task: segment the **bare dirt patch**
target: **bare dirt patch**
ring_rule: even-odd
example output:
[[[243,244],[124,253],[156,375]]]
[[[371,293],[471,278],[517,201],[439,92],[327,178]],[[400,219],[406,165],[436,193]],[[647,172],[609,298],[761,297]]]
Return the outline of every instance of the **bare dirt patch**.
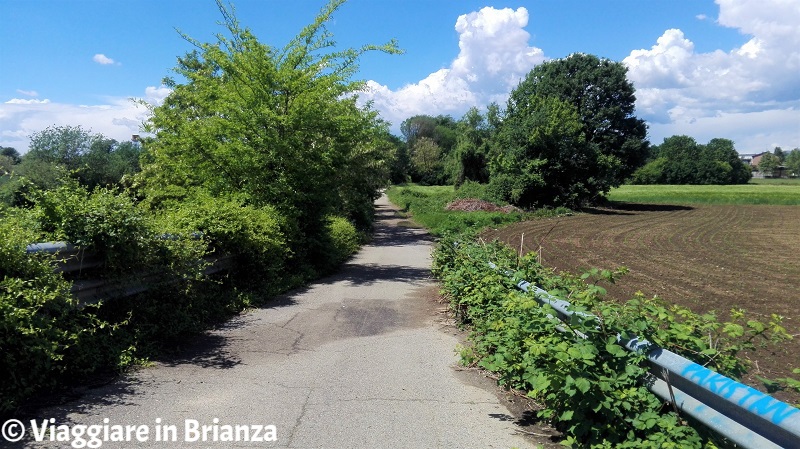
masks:
[[[607,268],[628,267],[631,272],[614,285],[604,285],[613,299],[626,300],[639,290],[647,296],[657,295],[668,302],[687,307],[698,313],[716,311],[722,320],[732,308],[743,308],[756,318],[766,321],[772,313],[784,316],[784,325],[795,339],[746,356],[753,361],[751,373],[744,381],[763,391],[763,387],[753,374],[772,379],[791,376],[791,369],[800,367],[800,249],[800,206],[705,205],[681,206],[629,204],[610,208],[599,208],[573,216],[524,222],[484,233],[483,238],[501,240],[518,249],[524,233],[523,252],[540,251],[544,266],[579,274],[589,268]],[[800,395],[782,391],[773,393],[776,398],[800,404]]]
[[[521,210],[513,206],[499,206],[487,201],[473,198],[462,198],[454,201],[446,205],[444,209],[451,211],[466,211],[470,212],[479,211],[498,212],[509,213]]]

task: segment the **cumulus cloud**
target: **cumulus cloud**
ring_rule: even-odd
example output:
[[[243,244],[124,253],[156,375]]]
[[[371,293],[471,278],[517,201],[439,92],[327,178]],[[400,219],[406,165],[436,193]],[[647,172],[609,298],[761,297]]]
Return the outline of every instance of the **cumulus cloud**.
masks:
[[[112,65],[116,63],[112,58],[110,58],[103,54],[95,54],[93,57],[93,61],[99,64],[104,65]]]
[[[384,117],[396,127],[405,119],[418,114],[436,115],[441,114],[451,114],[458,118],[472,106],[484,106],[494,101],[502,103],[524,75],[545,59],[542,49],[528,46],[530,35],[524,28],[528,24],[529,16],[527,9],[522,7],[515,10],[510,8],[500,9],[485,7],[479,11],[459,16],[454,27],[459,35],[459,53],[449,66],[434,72],[421,81],[393,90],[374,81],[367,82],[367,91],[361,95],[362,100],[371,100]]]
[[[171,89],[162,85],[158,87],[148,86],[145,90],[145,101],[151,104],[157,105],[161,105],[166,97],[173,91]]]
[[[637,88],[637,110],[650,124],[652,140],[657,143],[670,132],[691,135],[689,131],[736,140],[739,151],[763,151],[766,142],[791,148],[800,145],[800,75],[800,29],[796,25],[800,20],[800,2],[792,0],[717,0],[720,10],[717,24],[735,29],[749,38],[741,47],[704,53],[696,52],[692,41],[679,29],[666,30],[651,48],[634,50],[623,61],[629,69],[629,77]],[[716,130],[716,135],[705,131]],[[765,116],[774,122],[765,121]]]
[[[48,99],[43,100],[29,99],[12,99],[0,104],[0,146],[12,146],[22,153],[26,152],[29,144],[29,136],[50,126],[80,126],[95,133],[121,141],[128,141],[133,134],[141,134],[141,124],[150,116],[147,108],[127,98],[111,98],[102,104],[88,105],[78,105],[53,102]],[[145,89],[143,101],[155,105],[160,104],[170,90],[163,87],[149,87]]]

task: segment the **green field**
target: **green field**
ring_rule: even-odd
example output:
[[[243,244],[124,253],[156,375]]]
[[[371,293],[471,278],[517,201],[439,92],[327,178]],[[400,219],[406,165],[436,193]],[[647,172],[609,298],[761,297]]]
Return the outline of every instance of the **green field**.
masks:
[[[790,179],[762,179],[743,185],[625,185],[611,190],[607,196],[609,200],[618,202],[672,204],[740,204],[763,205],[800,205],[800,180]]]

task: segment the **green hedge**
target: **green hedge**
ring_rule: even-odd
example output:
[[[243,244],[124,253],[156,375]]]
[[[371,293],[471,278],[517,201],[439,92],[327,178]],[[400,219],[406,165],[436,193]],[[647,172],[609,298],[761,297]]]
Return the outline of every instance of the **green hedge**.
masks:
[[[321,243],[323,260],[305,261],[292,259],[297,251],[287,241],[285,230],[293,226],[272,207],[254,207],[234,198],[214,197],[201,190],[190,191],[179,189],[154,201],[139,201],[127,192],[107,189],[88,190],[73,183],[52,190],[30,194],[31,209],[0,209],[0,349],[0,378],[8,380],[0,384],[0,415],[14,410],[31,397],[84,381],[87,375],[106,375],[136,364],[174,344],[176,338],[195,333],[245,308],[261,304],[274,294],[302,284],[319,273],[317,266],[331,271],[359,248],[359,235],[348,219],[332,216],[327,219],[321,235],[309,237]],[[140,282],[144,274],[152,289],[136,296],[114,299],[83,307],[70,294],[71,281],[53,270],[56,255],[28,254],[25,247],[33,242],[64,240],[98,254],[103,267],[90,270],[89,277],[103,276],[114,282]],[[232,267],[221,274],[204,275],[210,259],[233,255]],[[303,265],[316,268],[292,270]]]

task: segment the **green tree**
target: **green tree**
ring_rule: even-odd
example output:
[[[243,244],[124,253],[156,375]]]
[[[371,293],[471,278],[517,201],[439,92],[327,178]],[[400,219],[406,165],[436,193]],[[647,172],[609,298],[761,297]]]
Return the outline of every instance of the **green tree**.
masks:
[[[392,156],[390,162],[390,179],[393,184],[401,184],[409,181],[412,168],[411,163],[410,154],[407,143],[400,138],[394,135],[388,134],[385,139],[392,144]]]
[[[21,157],[19,153],[15,148],[11,147],[0,147],[0,156],[4,156],[10,158],[13,164],[17,164],[21,161]]]
[[[602,159],[602,163],[594,164],[586,170],[589,182],[598,190],[590,195],[606,193],[609,188],[619,185],[638,168],[643,165],[648,153],[645,122],[634,115],[636,98],[634,86],[626,77],[627,69],[623,64],[591,55],[576,53],[562,59],[548,61],[534,68],[511,94],[509,105],[522,102],[524,98],[543,97],[553,97],[571,105],[577,112],[586,144],[591,147],[591,151]]]
[[[492,145],[489,191],[497,200],[507,201],[523,207],[554,205],[579,206],[604,190],[606,185],[591,176],[598,170],[608,170],[616,162],[598,152],[596,146],[587,144],[578,112],[572,105],[555,97],[519,96],[512,92],[505,117]]]
[[[140,171],[139,161],[141,153],[141,147],[138,143],[130,142],[124,142],[120,143],[113,139],[109,139],[98,135],[93,141],[90,150],[81,157],[82,165],[77,174],[80,183],[92,189],[97,186],[112,186],[122,182],[123,177],[132,175]]]
[[[747,183],[752,176],[751,171],[741,160],[738,153],[735,149],[733,141],[728,139],[716,138],[703,145],[698,144],[693,137],[682,135],[676,135],[664,139],[661,145],[653,147],[652,153],[656,158],[634,173],[630,182],[637,184],[740,184]]]
[[[488,144],[490,136],[490,129],[486,119],[474,106],[459,121],[457,125],[458,134],[455,148],[451,155],[453,169],[452,177],[456,186],[460,186],[464,182],[469,180],[481,183],[487,183],[489,179],[488,168]]]
[[[663,182],[667,184],[693,184],[694,178],[697,171],[697,164],[699,153],[698,144],[694,138],[684,135],[676,135],[664,139],[663,143],[658,146],[657,153],[659,158],[663,158],[667,161],[664,167],[663,174]]]
[[[778,159],[779,163],[779,164],[783,164],[785,157],[786,156],[784,151],[780,146],[776,146],[773,151],[773,155]]]
[[[369,107],[358,107],[356,94],[365,86],[364,82],[352,80],[360,56],[369,51],[400,52],[393,41],[381,46],[367,45],[357,49],[333,50],[335,44],[326,26],[344,1],[334,0],[327,4],[315,19],[282,49],[260,43],[250,30],[241,26],[232,9],[217,1],[227,35],[219,34],[215,43],[203,43],[184,35],[197,48],[179,59],[175,71],[187,82],[165,81],[173,90],[161,106],[154,108],[147,129],[157,137],[146,149],[146,166],[140,179],[146,192],[152,195],[164,186],[184,187],[201,186],[217,196],[236,195],[256,206],[273,205],[287,219],[286,230],[300,258],[306,250],[310,260],[320,245],[318,237],[327,225],[326,215],[336,213],[357,218],[366,207],[370,209],[378,188],[387,182],[388,174],[384,144],[387,127]]]
[[[24,157],[20,164],[14,165],[12,174],[3,176],[4,181],[0,186],[0,202],[13,206],[30,205],[28,195],[35,190],[50,190],[62,185],[69,177],[69,173],[62,165],[35,158]]]
[[[414,171],[417,175],[419,182],[426,184],[437,184],[441,177],[442,170],[441,149],[433,139],[426,137],[416,139],[413,147],[411,160]]]
[[[772,153],[765,153],[762,157],[758,165],[758,170],[766,176],[773,176],[775,171],[780,165],[780,159]]]
[[[434,142],[439,149],[440,159],[436,173],[426,173],[424,182],[422,178],[423,174],[412,170],[412,180],[435,184],[444,184],[451,181],[454,164],[451,158],[458,137],[457,124],[450,115],[440,115],[435,117],[427,115],[417,115],[403,121],[400,128],[404,138],[413,156],[413,152],[419,139],[425,138]],[[451,173],[446,173],[445,168],[449,168]]]
[[[60,164],[70,170],[78,169],[81,164],[81,157],[89,151],[95,138],[90,131],[84,129],[80,126],[54,126],[49,127],[42,131],[33,133],[30,137],[29,151],[24,157],[38,159],[45,162]]]
[[[785,160],[785,165],[787,169],[791,176],[800,176],[800,148],[795,148],[788,153]]]
[[[749,167],[741,159],[736,149],[732,140],[720,138],[714,138],[707,143],[704,148],[708,158],[716,162],[721,169],[727,172],[727,176],[721,178],[720,184],[746,184],[752,177],[752,172]]]
[[[8,156],[0,155],[0,176],[10,175],[12,169],[15,164],[14,159]]]

